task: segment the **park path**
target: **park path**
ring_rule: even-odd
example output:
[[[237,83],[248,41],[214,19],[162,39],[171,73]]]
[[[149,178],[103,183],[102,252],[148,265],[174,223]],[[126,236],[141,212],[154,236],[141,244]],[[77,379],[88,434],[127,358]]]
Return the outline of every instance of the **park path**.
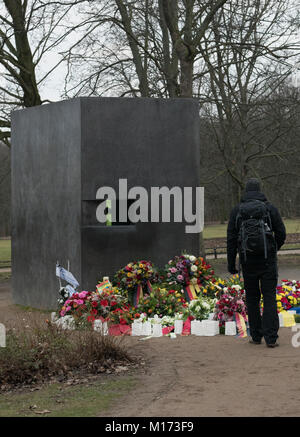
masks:
[[[300,379],[294,377],[300,370],[300,347],[296,348],[291,345],[292,332],[290,328],[281,328],[279,333],[280,337],[280,348],[270,349],[263,344],[258,346],[249,344],[247,339],[238,339],[234,337],[222,336],[211,337],[179,336],[173,340],[166,337],[141,341],[136,338],[128,338],[124,340],[129,350],[146,358],[146,370],[136,375],[137,382],[135,388],[115,404],[113,408],[102,415],[110,417],[170,417],[243,416],[300,416]]]

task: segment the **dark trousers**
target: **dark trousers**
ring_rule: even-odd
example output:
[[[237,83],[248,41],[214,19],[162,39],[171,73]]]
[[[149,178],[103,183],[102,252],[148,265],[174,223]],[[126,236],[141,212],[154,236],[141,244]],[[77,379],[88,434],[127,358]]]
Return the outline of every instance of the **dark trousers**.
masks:
[[[243,265],[243,273],[246,295],[246,300],[250,329],[250,334],[253,340],[260,341],[263,336],[267,344],[271,344],[275,343],[278,337],[279,321],[277,312],[276,291],[278,276],[277,264],[276,260],[270,262],[265,260],[259,264]],[[262,293],[264,306],[263,310],[263,314],[261,317],[260,306],[261,295]]]

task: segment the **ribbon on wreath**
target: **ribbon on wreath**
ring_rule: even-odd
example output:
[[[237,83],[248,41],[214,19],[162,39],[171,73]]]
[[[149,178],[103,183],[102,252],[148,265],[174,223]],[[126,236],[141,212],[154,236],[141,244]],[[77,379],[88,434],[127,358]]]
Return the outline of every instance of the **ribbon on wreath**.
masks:
[[[149,295],[152,291],[153,291],[152,286],[149,280],[148,279],[146,286],[147,284],[147,290]]]
[[[138,284],[134,291],[133,298],[133,306],[136,308],[141,301],[142,303],[143,297],[143,288],[141,284]]]
[[[142,303],[143,299],[144,292],[143,291],[143,286],[140,284],[136,286],[136,287],[133,294],[133,304],[135,308],[137,307],[139,303]],[[152,286],[149,280],[146,282],[147,292],[149,294],[153,291]]]
[[[185,299],[188,303],[189,302],[192,300],[197,299],[196,288],[197,287],[191,284],[184,287],[184,291]],[[198,285],[197,285],[198,288],[200,292],[200,289]]]
[[[244,318],[241,314],[236,312],[235,315],[236,324],[238,332],[237,336],[240,338],[244,338],[247,337],[247,328],[246,323]]]

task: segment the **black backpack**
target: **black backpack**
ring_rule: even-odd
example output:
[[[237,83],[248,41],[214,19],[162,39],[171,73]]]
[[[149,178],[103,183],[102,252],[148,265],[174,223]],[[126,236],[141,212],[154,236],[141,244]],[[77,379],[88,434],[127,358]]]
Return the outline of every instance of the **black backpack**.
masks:
[[[242,254],[245,262],[247,259],[247,254],[259,256],[264,255],[265,260],[268,255],[268,246],[270,247],[271,240],[275,241],[272,230],[272,224],[269,210],[265,202],[258,200],[252,199],[240,204],[236,220],[236,227],[238,230],[238,242],[240,257]]]

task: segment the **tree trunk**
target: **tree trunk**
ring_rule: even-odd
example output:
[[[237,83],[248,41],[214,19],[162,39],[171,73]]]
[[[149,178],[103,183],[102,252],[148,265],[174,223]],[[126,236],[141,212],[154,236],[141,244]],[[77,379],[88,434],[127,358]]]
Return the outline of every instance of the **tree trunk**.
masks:
[[[180,88],[180,97],[187,98],[192,98],[193,96],[193,77],[194,59],[190,60],[191,59],[182,59],[180,62],[181,69]]]
[[[35,72],[35,67],[26,29],[25,20],[26,7],[23,5],[21,0],[4,0],[5,5],[11,17],[13,25],[17,54],[19,73],[19,83],[22,88],[24,94],[23,99],[25,108],[38,105],[41,105],[41,99],[38,90]]]

